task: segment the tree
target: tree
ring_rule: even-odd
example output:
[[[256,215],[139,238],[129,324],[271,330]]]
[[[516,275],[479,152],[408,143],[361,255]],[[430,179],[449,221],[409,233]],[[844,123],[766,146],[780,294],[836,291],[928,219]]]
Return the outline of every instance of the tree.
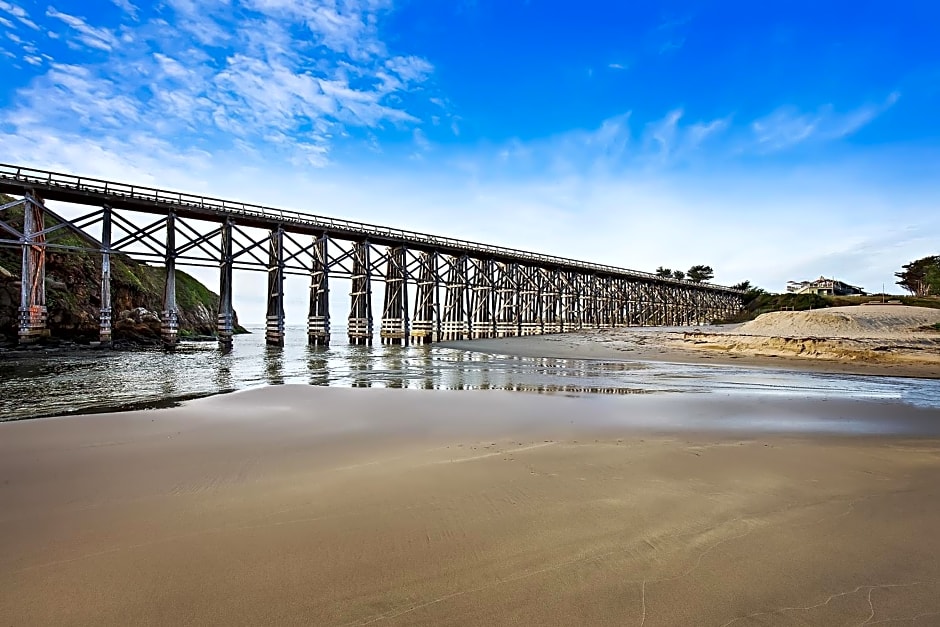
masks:
[[[690,282],[700,283],[704,281],[708,281],[712,279],[714,275],[714,271],[710,266],[704,265],[693,265],[688,271],[688,277]]]
[[[751,284],[750,280],[746,280],[732,286],[732,289],[740,290],[744,292],[742,299],[744,306],[747,307],[756,300],[763,295],[766,294],[765,290],[757,286]]]
[[[676,270],[672,272],[672,278],[676,280],[684,280],[685,276],[684,272],[680,270]]]
[[[671,278],[672,274],[672,270],[659,266],[655,272],[656,276],[663,278]]]
[[[940,294],[940,256],[936,255],[922,258],[911,262],[902,266],[902,271],[894,274],[899,280],[895,283],[917,296],[928,296],[932,294]]]

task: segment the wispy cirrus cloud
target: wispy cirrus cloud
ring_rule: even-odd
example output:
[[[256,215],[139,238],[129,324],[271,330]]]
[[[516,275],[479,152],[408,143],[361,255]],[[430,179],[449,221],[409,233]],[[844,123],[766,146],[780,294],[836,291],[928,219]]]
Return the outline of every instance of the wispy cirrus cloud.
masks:
[[[793,107],[781,107],[770,114],[752,122],[750,128],[756,147],[762,152],[775,152],[809,141],[824,141],[844,138],[853,134],[871,122],[894,105],[900,97],[899,92],[893,92],[880,104],[867,104],[844,113],[837,112],[832,105],[826,105],[813,112],[803,112]]]
[[[508,142],[495,153],[500,164],[512,164],[526,171],[537,171],[546,168],[558,173],[583,172],[587,171],[620,172],[631,169],[668,168],[702,157],[707,146],[730,134],[732,117],[703,120],[689,120],[681,107],[668,112],[662,117],[646,123],[637,122],[630,111],[603,120],[597,128],[577,129],[539,140],[525,142],[515,139]]]
[[[685,45],[688,26],[692,19],[692,15],[684,15],[686,16],[673,17],[665,19],[654,29],[653,35],[658,44],[658,54],[663,55],[669,54],[680,50]]]
[[[901,96],[894,91],[882,103],[861,105],[844,113],[837,113],[831,105],[822,106],[815,113],[802,113],[794,107],[782,107],[755,119],[736,120],[739,116],[732,112],[718,118],[694,119],[682,108],[672,109],[659,118],[643,123],[629,112],[608,118],[592,129],[576,129],[542,139],[525,142],[510,140],[494,153],[499,163],[513,163],[527,172],[549,167],[558,172],[600,170],[611,172],[640,168],[666,169],[691,162],[730,163],[743,159],[768,158],[805,142],[835,142],[852,135],[893,106]]]
[[[666,114],[663,118],[647,125],[645,137],[647,146],[651,148],[659,160],[665,162],[672,162],[690,157],[704,142],[726,130],[729,126],[729,118],[718,119],[681,124],[684,113],[682,109],[676,109]]]

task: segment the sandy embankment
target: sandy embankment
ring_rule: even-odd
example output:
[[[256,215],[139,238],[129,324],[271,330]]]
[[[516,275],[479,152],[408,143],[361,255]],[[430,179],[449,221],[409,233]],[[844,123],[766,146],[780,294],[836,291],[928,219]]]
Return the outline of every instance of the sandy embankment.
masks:
[[[334,389],[286,385],[196,401],[176,409],[0,424],[0,625],[104,624],[158,624],[635,625],[862,624],[896,619],[934,625],[940,618],[940,423],[937,412],[892,404],[690,395],[574,398],[505,393]],[[903,437],[784,436],[759,431],[795,421],[851,422],[910,434]]]
[[[695,327],[633,327],[539,336],[442,343],[445,347],[532,357],[642,360],[782,367],[848,373],[933,378],[940,378],[940,332],[922,328],[940,322],[940,309],[889,305],[869,305],[800,312],[775,312],[762,315],[745,324]]]
[[[940,332],[926,328],[940,322],[940,309],[890,305],[870,305],[797,312],[775,312],[764,314],[732,331],[726,332],[690,332],[683,339],[695,349],[715,350],[759,356],[789,356],[846,362],[858,362],[903,367],[921,366],[928,369],[940,367]]]

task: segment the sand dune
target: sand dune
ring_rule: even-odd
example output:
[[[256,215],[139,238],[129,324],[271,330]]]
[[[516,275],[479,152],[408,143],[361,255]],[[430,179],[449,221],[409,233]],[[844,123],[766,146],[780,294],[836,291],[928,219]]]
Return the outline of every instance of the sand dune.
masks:
[[[786,311],[766,313],[738,327],[737,334],[748,335],[783,337],[805,337],[855,339],[882,338],[900,340],[914,339],[927,335],[922,327],[940,323],[940,309],[893,305],[868,305],[841,307],[809,311]]]
[[[684,333],[682,344],[690,349],[762,357],[793,357],[798,359],[859,364],[865,366],[888,368],[892,374],[936,377],[940,368],[940,332],[925,328],[940,322],[940,309],[890,305],[870,305],[797,312],[777,312],[767,313],[734,329],[714,329]]]

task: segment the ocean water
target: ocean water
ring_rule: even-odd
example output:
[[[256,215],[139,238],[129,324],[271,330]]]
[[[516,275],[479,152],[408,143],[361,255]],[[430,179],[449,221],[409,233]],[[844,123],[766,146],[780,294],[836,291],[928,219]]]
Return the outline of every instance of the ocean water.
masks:
[[[693,365],[634,361],[533,358],[486,354],[432,346],[348,346],[343,329],[336,329],[330,347],[309,347],[303,327],[288,327],[284,348],[265,346],[262,328],[250,328],[252,334],[237,336],[232,351],[223,354],[213,342],[183,342],[173,353],[156,349],[130,352],[88,351],[19,357],[0,356],[0,421],[79,413],[166,406],[181,400],[259,386],[295,383],[325,386],[463,390],[497,389],[533,393],[578,395],[597,394],[740,394],[809,399],[848,399],[893,401],[918,407],[940,409],[940,381],[903,378],[829,374],[733,366]]]

